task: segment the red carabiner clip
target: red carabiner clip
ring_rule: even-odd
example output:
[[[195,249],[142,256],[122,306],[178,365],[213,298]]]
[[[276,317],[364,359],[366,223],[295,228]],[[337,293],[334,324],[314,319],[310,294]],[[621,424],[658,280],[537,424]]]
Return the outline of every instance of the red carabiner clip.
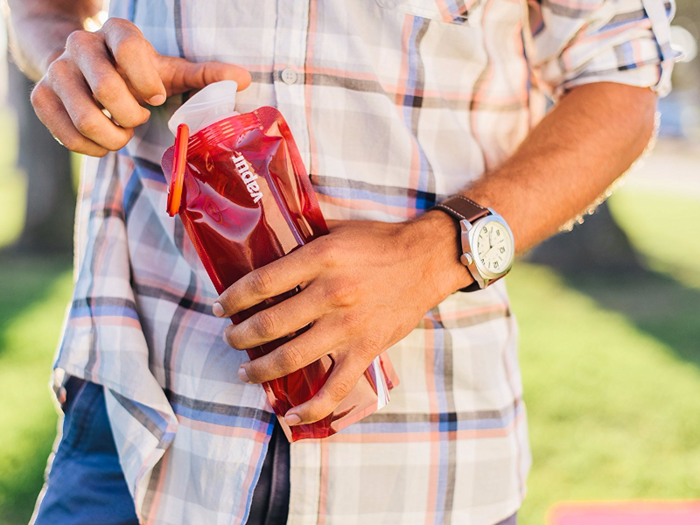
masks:
[[[167,203],[167,211],[170,216],[178,214],[181,203],[187,152],[189,139],[189,128],[185,123],[178,125],[175,143],[175,154],[172,171]]]

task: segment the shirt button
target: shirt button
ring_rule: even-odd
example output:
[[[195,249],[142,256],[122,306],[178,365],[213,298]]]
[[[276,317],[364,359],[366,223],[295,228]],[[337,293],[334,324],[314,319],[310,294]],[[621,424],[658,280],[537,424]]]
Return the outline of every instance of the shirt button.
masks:
[[[298,76],[296,72],[289,68],[285,68],[281,73],[281,78],[283,82],[289,85],[294,84],[297,80]]]

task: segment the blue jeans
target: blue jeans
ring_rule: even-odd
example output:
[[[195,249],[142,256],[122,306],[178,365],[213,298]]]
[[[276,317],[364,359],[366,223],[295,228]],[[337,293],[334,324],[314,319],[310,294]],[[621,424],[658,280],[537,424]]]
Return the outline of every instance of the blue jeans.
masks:
[[[40,502],[34,525],[138,525],[133,500],[129,492],[119,461],[106,410],[103,387],[94,383],[71,378],[66,386],[67,398],[64,407],[63,436],[54,457],[43,498]]]

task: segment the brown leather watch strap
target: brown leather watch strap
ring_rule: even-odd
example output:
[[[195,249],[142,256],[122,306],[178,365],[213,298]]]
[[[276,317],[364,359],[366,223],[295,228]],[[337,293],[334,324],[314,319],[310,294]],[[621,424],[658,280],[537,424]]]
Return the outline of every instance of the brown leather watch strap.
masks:
[[[431,209],[438,209],[445,212],[456,219],[457,230],[457,242],[460,255],[463,250],[461,236],[461,228],[459,224],[460,220],[466,220],[472,224],[477,220],[489,214],[489,210],[481,206],[465,196],[461,195],[455,195],[432,207]],[[481,289],[476,281],[466,287],[459,290],[463,292],[468,292],[477,291]]]
[[[472,223],[490,213],[488,209],[481,206],[465,196],[461,195],[455,195],[434,206],[433,209],[437,208],[446,212],[459,221],[466,220]],[[461,248],[461,240],[460,245]]]

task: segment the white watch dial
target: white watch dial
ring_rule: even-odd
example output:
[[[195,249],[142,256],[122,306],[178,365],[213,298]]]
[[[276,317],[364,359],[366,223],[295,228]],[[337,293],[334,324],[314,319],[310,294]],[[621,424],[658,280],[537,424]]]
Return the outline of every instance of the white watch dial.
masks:
[[[504,225],[496,221],[490,221],[481,225],[478,232],[477,249],[477,255],[484,269],[496,274],[503,272],[509,268],[513,258],[513,241],[509,232]]]

